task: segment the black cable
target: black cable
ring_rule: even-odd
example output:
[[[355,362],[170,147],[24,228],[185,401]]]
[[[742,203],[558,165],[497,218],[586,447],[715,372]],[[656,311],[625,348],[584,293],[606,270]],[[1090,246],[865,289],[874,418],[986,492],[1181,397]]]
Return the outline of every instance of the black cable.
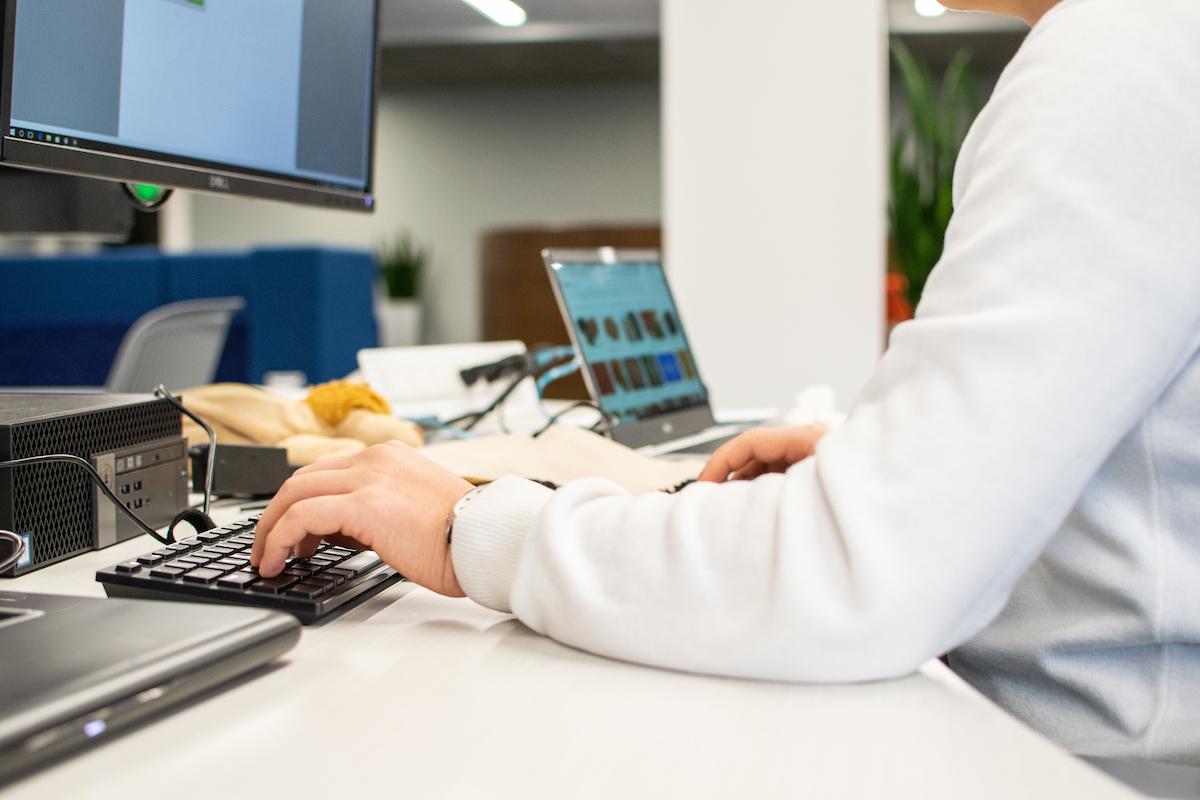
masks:
[[[550,418],[546,425],[533,434],[533,438],[538,438],[555,425],[566,414],[578,408],[590,408],[600,413],[603,418],[591,427],[593,431],[607,433],[619,423],[617,416],[606,411],[593,401],[576,401]],[[608,426],[602,431],[597,430],[602,424]]]
[[[204,514],[208,516],[214,488],[217,439],[215,431],[200,417],[188,409],[163,384],[159,384],[154,391],[155,396],[165,399],[204,430],[209,440],[209,456],[207,460],[205,480],[205,489],[202,510]],[[216,526],[210,524],[209,528]],[[171,523],[173,528],[175,523]]]
[[[171,531],[164,537],[148,525],[129,509],[125,505],[105,482],[93,465],[81,457],[65,454],[36,456],[0,462],[0,469],[51,463],[64,463],[73,464],[84,469],[104,495],[141,530],[161,543],[168,545],[175,543]]]
[[[540,345],[525,353],[506,357],[500,360],[464,369],[459,374],[465,386],[471,386],[481,380],[493,383],[510,374],[514,376],[503,391],[483,410],[469,413],[438,423],[444,428],[467,423],[461,430],[469,433],[487,416],[503,406],[505,402],[526,378],[532,377],[539,378],[563,364],[563,358],[573,358],[573,355],[551,356],[547,363],[544,359],[551,351],[556,352],[570,349],[563,346]],[[502,413],[499,421],[502,432],[509,433]]]
[[[26,546],[24,538],[12,532],[4,530],[0,530],[0,538],[7,539],[13,542],[14,552],[4,561],[0,563],[0,573],[6,572],[20,562],[25,552]]]
[[[465,386],[470,387],[482,379],[489,383],[494,383],[506,374],[527,369],[531,363],[529,354],[520,354],[506,357],[497,361],[479,365],[461,370],[459,374],[461,379]]]
[[[503,391],[491,404],[481,411],[469,413],[445,422],[447,426],[454,425],[464,422],[469,422],[461,430],[469,432],[491,413],[504,403],[518,387],[522,381],[534,374],[535,368],[527,366],[513,378]]]

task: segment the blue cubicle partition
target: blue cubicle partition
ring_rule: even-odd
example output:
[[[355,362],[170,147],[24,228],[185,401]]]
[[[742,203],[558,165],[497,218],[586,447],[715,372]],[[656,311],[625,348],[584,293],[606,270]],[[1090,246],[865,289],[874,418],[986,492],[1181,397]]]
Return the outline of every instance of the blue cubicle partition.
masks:
[[[218,369],[217,380],[259,383],[266,371],[301,370],[313,382],[340,378],[355,369],[357,350],[377,344],[373,306],[374,260],[370,252],[323,248],[270,248],[231,253],[213,252],[168,256],[149,248],[120,248],[85,257],[0,258],[0,386],[102,386],[122,337],[138,316],[165,303],[203,297],[242,296],[247,308],[235,321]]]

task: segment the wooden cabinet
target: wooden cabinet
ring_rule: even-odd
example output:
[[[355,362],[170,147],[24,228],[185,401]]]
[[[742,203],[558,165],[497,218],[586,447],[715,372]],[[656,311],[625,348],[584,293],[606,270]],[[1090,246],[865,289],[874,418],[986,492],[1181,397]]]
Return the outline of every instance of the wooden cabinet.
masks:
[[[602,247],[625,249],[661,248],[661,228],[657,226],[597,226],[570,228],[530,228],[499,230],[485,234],[482,241],[482,292],[483,336],[485,340],[521,340],[529,347],[545,344],[570,344],[569,338],[551,288],[541,254],[543,249],[592,249]],[[586,387],[578,376],[557,382],[548,392],[548,397],[578,399],[587,397]]]

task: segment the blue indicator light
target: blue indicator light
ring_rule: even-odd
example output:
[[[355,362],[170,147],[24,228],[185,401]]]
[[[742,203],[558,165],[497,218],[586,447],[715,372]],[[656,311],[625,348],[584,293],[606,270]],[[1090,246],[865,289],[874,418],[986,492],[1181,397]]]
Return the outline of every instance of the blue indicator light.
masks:
[[[94,738],[102,734],[106,731],[107,727],[106,723],[102,720],[96,719],[87,723],[83,726],[83,730],[86,735],[91,738]]]

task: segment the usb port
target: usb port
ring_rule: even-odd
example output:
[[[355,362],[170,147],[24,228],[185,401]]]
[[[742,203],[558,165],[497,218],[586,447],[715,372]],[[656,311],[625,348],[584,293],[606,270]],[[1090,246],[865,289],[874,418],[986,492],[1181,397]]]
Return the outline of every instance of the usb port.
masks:
[[[130,484],[123,484],[120,488],[121,494],[130,494]]]
[[[143,499],[139,498],[133,501],[133,509],[141,509],[143,505]]]
[[[141,491],[143,487],[142,481],[136,481],[133,485],[134,491]]]

